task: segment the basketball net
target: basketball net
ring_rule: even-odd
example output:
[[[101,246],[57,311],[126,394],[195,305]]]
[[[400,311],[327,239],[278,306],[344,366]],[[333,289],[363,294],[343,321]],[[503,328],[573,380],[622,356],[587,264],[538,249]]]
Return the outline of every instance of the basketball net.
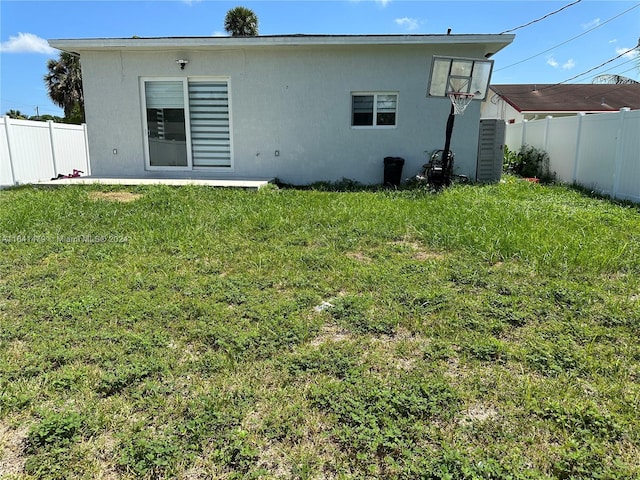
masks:
[[[466,108],[475,96],[473,93],[457,92],[449,92],[448,96],[449,96],[454,109],[454,115],[459,115],[463,114]]]

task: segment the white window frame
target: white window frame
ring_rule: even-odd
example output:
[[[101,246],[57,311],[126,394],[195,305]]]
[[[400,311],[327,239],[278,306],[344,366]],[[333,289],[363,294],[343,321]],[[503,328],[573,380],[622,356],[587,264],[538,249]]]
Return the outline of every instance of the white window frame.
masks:
[[[396,129],[398,125],[399,99],[399,91],[352,91],[350,97],[350,123],[351,129],[357,130],[378,129]],[[353,125],[353,98],[357,96],[373,96],[373,121],[372,125]],[[396,98],[395,117],[395,121],[394,125],[377,125],[377,113],[378,96],[382,96],[384,95],[394,95]]]
[[[231,96],[231,86],[230,77],[226,76],[204,76],[200,77],[139,77],[140,89],[141,115],[143,139],[145,170],[154,171],[175,171],[230,172],[234,172],[235,167],[233,141],[233,129]],[[193,166],[192,151],[191,130],[188,82],[191,81],[195,82],[202,81],[223,81],[227,83],[229,118],[230,150],[230,167],[225,167],[219,166],[203,167]],[[150,157],[148,137],[146,98],[145,83],[154,81],[169,81],[182,82],[183,86],[184,111],[185,119],[185,129],[187,149],[187,166],[152,166],[150,163]]]

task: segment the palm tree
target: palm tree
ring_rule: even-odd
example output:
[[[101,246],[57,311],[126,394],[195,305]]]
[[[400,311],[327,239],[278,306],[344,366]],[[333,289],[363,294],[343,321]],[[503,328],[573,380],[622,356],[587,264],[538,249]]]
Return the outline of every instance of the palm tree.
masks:
[[[242,6],[238,6],[228,11],[225,17],[224,26],[225,31],[235,37],[240,36],[258,36],[258,19],[256,15],[252,10]]]
[[[27,118],[23,113],[18,110],[14,110],[12,109],[7,112],[6,113],[5,115],[13,119],[27,119]]]
[[[65,120],[72,123],[83,123],[85,119],[84,112],[84,102],[81,71],[79,57],[66,52],[61,52],[58,60],[50,59],[47,64],[48,73],[43,77],[48,90],[48,94],[54,103],[63,108],[65,116]]]

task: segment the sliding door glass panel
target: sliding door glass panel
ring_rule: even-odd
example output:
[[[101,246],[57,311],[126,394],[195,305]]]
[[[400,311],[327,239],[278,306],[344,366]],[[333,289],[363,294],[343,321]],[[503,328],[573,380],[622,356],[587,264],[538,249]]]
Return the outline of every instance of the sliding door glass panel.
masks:
[[[231,146],[229,116],[229,101],[227,81],[191,81],[188,86],[189,94],[189,104],[192,157],[193,167],[231,167]]]
[[[150,167],[188,167],[184,98],[184,89],[182,81],[145,81],[145,88],[147,136],[149,152]]]

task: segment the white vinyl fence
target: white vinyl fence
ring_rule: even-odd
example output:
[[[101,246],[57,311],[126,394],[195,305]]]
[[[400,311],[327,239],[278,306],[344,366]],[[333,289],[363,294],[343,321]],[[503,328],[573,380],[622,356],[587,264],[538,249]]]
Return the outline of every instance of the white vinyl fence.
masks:
[[[507,125],[506,138],[505,142],[510,150],[518,151],[523,144],[541,149],[547,152],[550,158],[550,170],[555,173],[559,181],[581,185],[601,194],[620,199],[640,202],[640,110],[631,111],[625,108],[618,112],[553,118]]]
[[[83,175],[90,175],[90,168],[86,129],[86,125],[73,125],[59,123],[9,119],[9,117],[0,117],[0,186],[8,186],[49,180],[60,175],[69,175],[75,170],[83,171]]]

